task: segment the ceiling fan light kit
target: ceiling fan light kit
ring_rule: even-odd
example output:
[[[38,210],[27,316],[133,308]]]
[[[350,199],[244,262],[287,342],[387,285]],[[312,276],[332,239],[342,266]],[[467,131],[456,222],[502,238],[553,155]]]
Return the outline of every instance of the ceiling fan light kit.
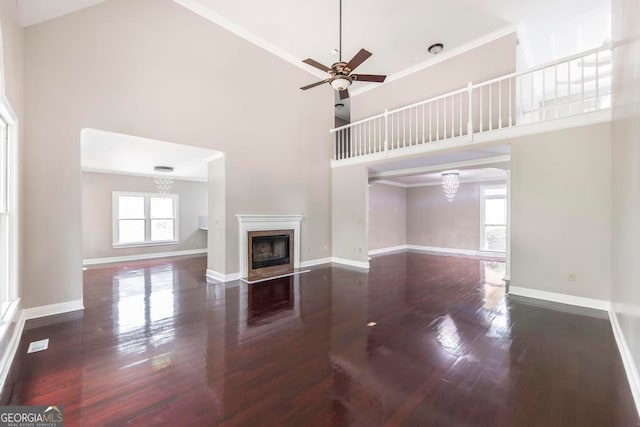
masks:
[[[331,85],[335,90],[342,91],[346,90],[351,84],[351,80],[347,77],[340,76],[335,78],[330,82]]]
[[[303,62],[328,73],[330,78],[302,87],[301,89],[306,90],[321,85],[328,82],[334,89],[338,91],[341,99],[349,98],[349,94],[348,89],[353,81],[383,83],[386,77],[385,75],[351,74],[354,70],[372,55],[372,54],[365,49],[361,49],[349,62],[343,62],[342,57],[342,0],[339,3],[340,10],[339,19],[339,49],[336,50],[339,55],[339,61],[334,63],[330,68],[310,58],[304,60]]]

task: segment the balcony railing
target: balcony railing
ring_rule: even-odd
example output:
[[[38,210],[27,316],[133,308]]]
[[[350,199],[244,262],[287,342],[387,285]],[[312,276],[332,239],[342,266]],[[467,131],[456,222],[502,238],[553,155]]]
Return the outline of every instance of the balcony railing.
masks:
[[[568,117],[609,108],[611,104],[611,83],[612,61],[611,48],[607,46],[582,53],[522,72],[511,74],[477,84],[470,83],[464,88],[383,113],[331,130],[334,136],[334,160],[342,160],[377,154],[386,154],[391,151],[465,137],[472,141],[474,135],[534,123]]]

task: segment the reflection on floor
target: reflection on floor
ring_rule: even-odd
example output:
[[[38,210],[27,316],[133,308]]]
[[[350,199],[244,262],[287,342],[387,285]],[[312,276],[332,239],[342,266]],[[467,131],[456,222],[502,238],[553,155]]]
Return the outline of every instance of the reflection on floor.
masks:
[[[69,425],[137,424],[222,425],[359,425],[506,426],[537,425],[583,426],[587,425],[632,426],[638,421],[608,321],[511,302],[503,296],[503,264],[462,258],[402,253],[374,258],[369,274],[335,267],[322,267],[303,275],[255,285],[237,282],[225,285],[205,283],[206,258],[149,261],[126,266],[94,269],[85,272],[84,292],[86,309],[83,316],[64,316],[31,322],[24,334],[16,364],[17,379],[10,393],[11,403],[25,405],[63,405]],[[50,350],[26,355],[28,342],[50,337]]]

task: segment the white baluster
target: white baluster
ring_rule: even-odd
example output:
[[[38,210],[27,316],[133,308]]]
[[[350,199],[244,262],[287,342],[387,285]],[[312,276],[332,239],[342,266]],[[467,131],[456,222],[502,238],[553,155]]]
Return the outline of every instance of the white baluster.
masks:
[[[596,56],[595,75],[595,110],[599,110],[599,60],[599,56],[597,51],[595,55]]]
[[[479,130],[481,134],[483,131],[483,86],[481,86],[479,87],[480,93],[480,105],[479,109],[480,115],[480,121],[479,126],[480,126]]]
[[[492,128],[492,85],[491,82],[488,86],[489,92],[489,129],[491,132]]]
[[[584,57],[582,57],[581,60],[581,113],[585,111],[584,104],[585,93],[584,92]]]
[[[462,132],[463,126],[463,111],[462,113],[463,107],[463,92],[460,92],[459,95],[459,134],[460,138],[463,134],[463,130]]]
[[[558,95],[558,67],[557,63],[554,67],[555,78],[554,79],[555,86],[554,89],[554,95],[555,113],[555,117],[553,118],[559,118],[559,114]]]
[[[472,97],[473,87],[472,82],[469,82],[467,87],[468,101],[468,112],[467,133],[468,139],[471,141],[473,138],[473,112]]]
[[[436,100],[436,141],[439,141],[440,137],[439,132],[439,100]]]
[[[513,123],[512,120],[512,107],[513,109],[512,102],[512,83],[515,82],[515,79],[511,78],[508,79],[509,87],[509,99],[508,103],[509,107],[509,113],[508,111],[509,117],[509,122],[508,126],[511,127]]]
[[[455,102],[454,101],[455,99],[453,95],[451,97],[451,135],[452,139],[455,135],[454,134],[454,129],[455,115],[454,106]]]
[[[498,128],[501,129],[502,127],[502,85],[503,81],[501,79],[498,83],[498,111],[498,116],[499,114],[498,121]]]
[[[432,102],[429,102],[429,142],[433,141],[432,140]]]

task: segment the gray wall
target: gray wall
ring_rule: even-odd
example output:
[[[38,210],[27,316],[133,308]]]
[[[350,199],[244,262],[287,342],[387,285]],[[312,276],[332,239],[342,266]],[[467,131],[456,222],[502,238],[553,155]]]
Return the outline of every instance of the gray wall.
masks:
[[[82,177],[82,210],[83,259],[101,258],[200,249],[205,249],[207,245],[207,232],[199,229],[198,219],[199,215],[207,215],[207,183],[177,180],[173,183],[171,193],[178,194],[178,203],[179,244],[124,248],[113,248],[112,239],[112,191],[146,192],[155,193],[154,178],[114,174],[83,172]]]
[[[611,278],[611,127],[610,122],[512,139],[511,148],[511,286],[522,287],[609,301]],[[576,273],[578,279],[573,282],[568,280],[569,273]]]
[[[303,214],[301,250],[302,260],[330,257],[330,170],[328,166],[332,151],[330,129],[334,122],[333,91],[326,88],[302,92],[298,88],[309,82],[311,75],[168,0],[113,0],[24,29],[25,58],[25,105],[24,232],[25,276],[24,301],[30,307],[82,299],[82,275],[80,130],[87,127],[219,150],[225,152],[226,184],[226,254],[224,274],[238,271],[238,232],[234,214]],[[285,105],[290,113],[284,122],[281,110],[273,105]],[[64,192],[50,191],[54,176],[56,188],[64,188]],[[256,64],[269,73],[255,73]],[[234,73],[227,72],[229,64],[234,63]]]
[[[366,165],[354,165],[335,168],[331,169],[332,175],[332,200],[331,204],[332,212],[332,256],[360,262],[368,262],[368,234],[369,230],[368,223],[368,171]]]
[[[378,183],[372,183],[369,187],[369,250],[393,247],[407,244],[407,189],[402,187],[395,186]]]
[[[613,282],[611,298],[622,331],[636,366],[640,368],[640,264],[637,259],[640,252],[640,3],[636,0],[613,0],[613,32],[614,42],[621,43],[614,51],[613,83],[614,99],[612,132],[613,187]]]
[[[480,186],[484,184],[497,184],[506,182],[494,182],[461,184],[452,203],[448,203],[441,186],[412,187],[407,189],[407,236],[408,244],[456,249],[480,250]]]

